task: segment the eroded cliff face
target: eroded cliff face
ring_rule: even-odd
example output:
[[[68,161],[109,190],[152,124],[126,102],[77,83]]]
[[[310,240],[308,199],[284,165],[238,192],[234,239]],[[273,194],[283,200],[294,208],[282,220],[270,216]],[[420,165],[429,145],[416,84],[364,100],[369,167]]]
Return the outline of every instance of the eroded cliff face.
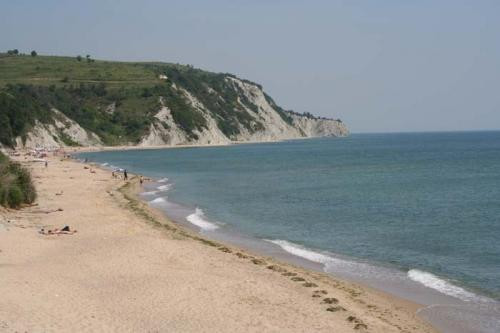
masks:
[[[70,146],[101,146],[102,144],[101,139],[96,135],[82,128],[79,124],[65,116],[65,115],[56,109],[52,109],[53,117],[53,124],[44,124],[37,121],[34,127],[29,131],[24,139],[20,137],[16,137],[16,148],[36,148],[41,147],[50,148],[54,148]]]
[[[345,136],[349,134],[347,127],[340,121],[328,119],[311,118],[287,112],[288,120],[287,122],[269,102],[261,88],[254,84],[231,77],[225,79],[233,85],[235,91],[256,107],[250,108],[238,98],[239,106],[245,110],[253,119],[250,126],[257,130],[250,130],[242,124],[238,124],[239,133],[232,137],[227,136],[218,128],[215,113],[210,110],[187,90],[176,87],[184,96],[187,102],[194,108],[202,113],[207,122],[207,127],[201,131],[197,130],[194,131],[195,136],[190,136],[176,124],[169,109],[165,107],[163,97],[159,99],[162,107],[155,116],[156,120],[151,126],[149,132],[141,141],[140,146],[159,145],[200,144],[227,144],[233,142],[261,142],[301,138],[330,136],[337,137]],[[212,94],[217,94],[214,90],[210,90]]]
[[[341,137],[349,135],[349,131],[345,124],[339,120],[325,119],[313,119],[298,115],[292,114],[293,122],[294,126],[301,131],[304,137]]]
[[[164,99],[162,96],[159,101],[161,108],[154,116],[155,119],[150,127],[149,133],[143,137],[139,145],[143,146],[178,145],[193,144],[217,144],[215,145],[227,144],[231,142],[221,131],[218,127],[215,121],[200,102],[186,90],[180,89],[186,100],[195,108],[202,113],[207,121],[207,127],[200,130],[196,129],[190,134],[185,131],[175,122],[170,109],[165,106]]]
[[[260,142],[313,137],[332,136],[337,137],[349,135],[348,129],[342,122],[337,120],[309,117],[281,110],[264,92],[261,87],[253,83],[227,75],[224,79],[231,92],[232,96],[237,96],[232,106],[235,113],[240,112],[245,113],[245,123],[235,121],[231,124],[235,127],[233,134],[225,134],[220,127],[221,114],[205,105],[193,93],[173,83],[166,83],[194,110],[203,116],[206,125],[188,131],[176,122],[171,110],[167,105],[167,97],[159,96],[159,109],[154,115],[148,130],[138,143],[128,143],[131,145],[148,146],[203,144],[223,145],[233,142]],[[86,146],[102,146],[102,140],[96,134],[84,129],[80,125],[57,110],[52,108],[54,119],[53,124],[44,124],[37,122],[26,136],[24,141],[19,137],[16,141],[18,148],[25,147],[29,148],[40,147],[64,147],[73,145]],[[223,96],[207,85],[207,92],[213,95],[223,103],[227,103]],[[111,107],[107,107],[103,112],[112,112]]]

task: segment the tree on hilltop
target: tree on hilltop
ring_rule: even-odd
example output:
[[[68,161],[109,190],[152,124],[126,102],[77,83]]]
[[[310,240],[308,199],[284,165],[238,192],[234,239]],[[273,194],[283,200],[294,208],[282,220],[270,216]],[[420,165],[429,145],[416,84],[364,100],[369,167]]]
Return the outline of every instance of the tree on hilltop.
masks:
[[[31,50],[31,55],[32,57],[36,57],[37,55],[37,53],[34,49],[32,52]]]

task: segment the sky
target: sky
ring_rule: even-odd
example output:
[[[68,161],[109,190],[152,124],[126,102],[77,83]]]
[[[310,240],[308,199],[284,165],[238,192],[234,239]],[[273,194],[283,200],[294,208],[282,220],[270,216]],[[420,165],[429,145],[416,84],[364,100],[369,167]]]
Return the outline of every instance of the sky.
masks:
[[[58,0],[0,0],[0,51],[17,48],[22,52],[36,51],[41,54],[74,56],[78,54],[88,54],[97,59],[132,61],[161,61],[188,64],[211,71],[232,73],[260,84],[285,109],[342,119],[353,132],[390,132],[500,129],[500,1],[494,0],[338,0],[194,0],[174,1],[148,0],[134,1],[88,0],[84,1]]]

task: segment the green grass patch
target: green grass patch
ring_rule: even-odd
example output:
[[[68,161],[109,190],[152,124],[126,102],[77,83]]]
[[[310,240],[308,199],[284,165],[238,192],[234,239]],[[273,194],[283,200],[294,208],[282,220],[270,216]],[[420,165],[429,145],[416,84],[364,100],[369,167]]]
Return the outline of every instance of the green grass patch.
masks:
[[[158,98],[163,97],[165,105],[170,109],[174,122],[192,139],[197,139],[196,131],[201,131],[208,126],[203,112],[208,112],[216,121],[218,127],[229,139],[236,139],[242,128],[251,133],[264,130],[263,121],[255,118],[251,113],[259,114],[260,110],[230,78],[236,76],[225,73],[213,73],[184,65],[156,62],[127,62],[88,60],[83,56],[79,61],[76,57],[13,55],[0,54],[0,129],[0,143],[13,147],[15,138],[25,136],[36,122],[53,123],[53,113],[50,108],[56,108],[87,130],[96,133],[106,145],[136,144],[148,133],[151,125],[158,121],[153,117],[160,107]],[[265,95],[267,101],[288,124],[294,123],[289,113],[280,108],[269,96]],[[202,103],[206,110],[201,111],[190,103],[186,95],[185,90]],[[74,145],[66,137],[60,137],[67,145]],[[114,112],[108,112],[110,104],[115,104]],[[241,81],[262,88],[258,84],[245,80]],[[159,75],[166,75],[168,79],[160,79]]]
[[[88,62],[84,60],[78,61],[76,57],[41,56],[19,56],[0,57],[0,86],[11,84],[19,83],[41,85],[55,85],[108,82],[113,86],[119,87],[125,85],[135,86],[150,85],[156,84],[160,81],[157,74],[153,70],[146,67],[144,63],[139,63],[108,61],[98,61]]]
[[[23,204],[30,204],[34,202],[36,198],[36,191],[32,181],[31,176],[28,170],[22,167],[19,163],[10,161],[6,156],[0,153],[0,205],[12,208],[18,208]]]

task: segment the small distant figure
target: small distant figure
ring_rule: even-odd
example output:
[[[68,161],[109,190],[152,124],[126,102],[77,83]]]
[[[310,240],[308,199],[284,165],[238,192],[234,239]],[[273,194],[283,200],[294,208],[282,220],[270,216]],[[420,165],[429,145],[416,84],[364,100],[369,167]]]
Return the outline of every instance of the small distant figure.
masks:
[[[142,175],[141,175],[139,180],[141,185],[142,185],[144,180]]]
[[[48,168],[48,161],[45,161],[45,168]]]
[[[124,180],[128,180],[128,174],[126,168],[124,171]]]
[[[69,226],[65,225],[62,229],[58,229],[46,230],[43,228],[39,231],[40,234],[45,235],[57,235],[64,234],[71,235],[76,233],[78,231],[76,230],[71,230]]]

